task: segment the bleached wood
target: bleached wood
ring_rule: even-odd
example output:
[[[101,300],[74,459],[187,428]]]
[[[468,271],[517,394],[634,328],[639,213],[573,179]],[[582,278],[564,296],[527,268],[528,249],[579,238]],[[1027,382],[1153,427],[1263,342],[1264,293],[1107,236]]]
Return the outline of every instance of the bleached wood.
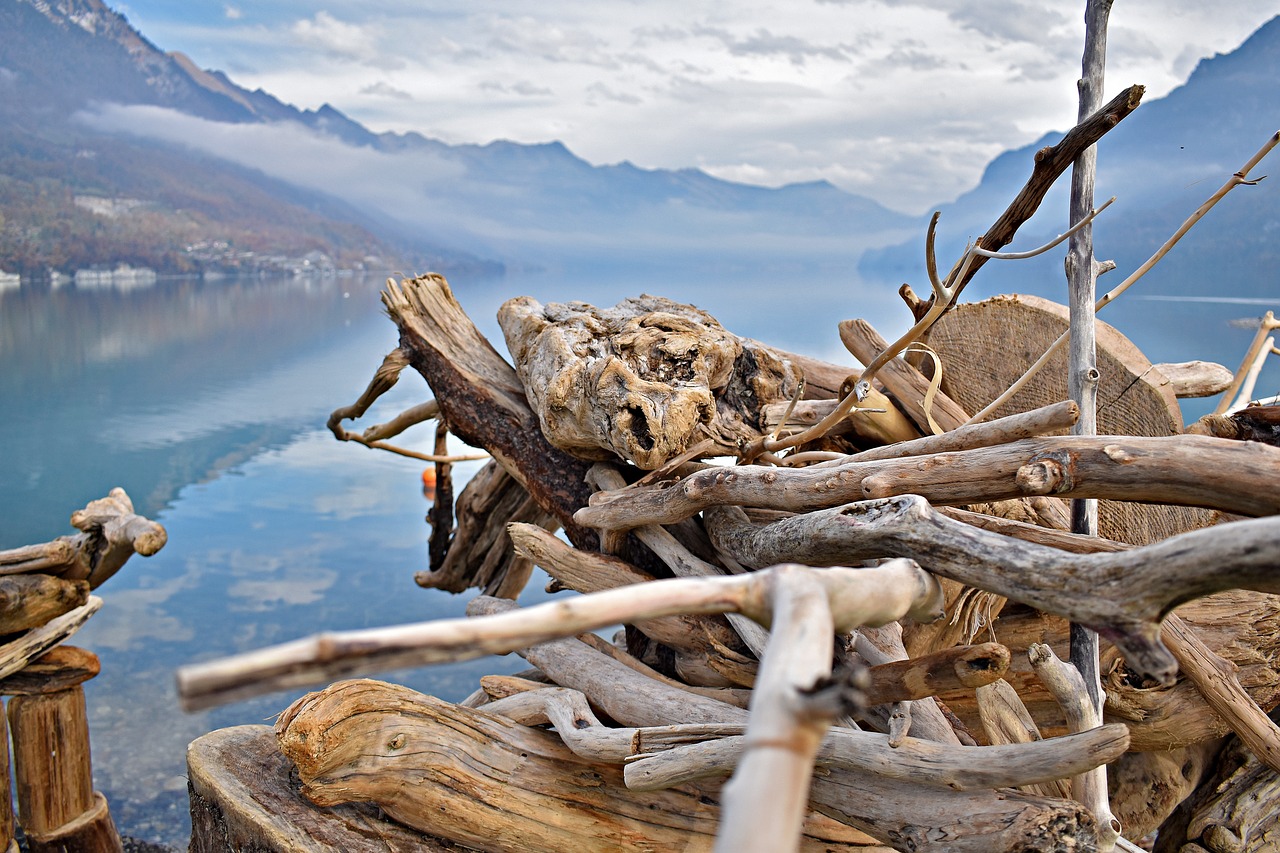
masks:
[[[1212,396],[1222,392],[1230,385],[1233,375],[1229,369],[1220,364],[1198,360],[1176,363],[1160,363],[1153,366],[1167,380],[1175,396],[1179,398],[1198,398]]]
[[[1103,724],[1101,711],[1086,688],[1084,678],[1078,667],[1063,663],[1046,644],[1035,644],[1028,651],[1033,669],[1063,709],[1069,731],[1080,732],[1095,730]],[[1097,767],[1072,777],[1071,792],[1073,797],[1090,809],[1099,825],[1099,835],[1104,845],[1114,846],[1123,828],[1112,812],[1109,799],[1106,774],[1097,772]]]
[[[1172,655],[1159,642],[1158,620],[1177,604],[1221,590],[1237,588],[1280,593],[1280,578],[1272,571],[1280,557],[1280,518],[1255,519],[1188,533],[1151,545],[1116,553],[1072,554],[991,533],[941,516],[919,496],[910,496],[857,503],[783,520],[757,530],[725,507],[706,513],[709,531],[720,546],[745,565],[768,565],[790,559],[812,565],[847,565],[858,560],[891,555],[913,557],[936,573],[1093,627],[1123,652],[1131,669],[1167,685],[1178,669]]]
[[[876,775],[883,778],[962,791],[1024,786],[1067,778],[1083,770],[1117,759],[1128,745],[1127,728],[1117,724],[1078,734],[1023,743],[992,746],[957,746],[908,736],[895,748],[886,734],[837,729],[828,732],[816,753],[817,766]],[[625,766],[626,783],[635,790],[657,789],[712,776],[728,774],[736,765],[746,739],[728,735],[639,757]]]
[[[792,565],[774,568],[776,581],[772,593],[771,631],[750,705],[751,715],[739,764],[722,792],[722,817],[715,847],[716,853],[788,853],[799,849],[800,828],[807,805],[814,756],[834,716],[807,713],[801,695],[831,673],[835,624],[827,591],[811,570]],[[915,607],[907,600],[900,613],[876,622],[900,618]]]
[[[509,529],[510,537],[517,551],[564,585],[582,593],[590,593],[650,581],[654,579],[619,558],[582,551],[571,547],[552,534],[537,526],[524,524],[512,524]],[[738,637],[721,616],[680,614],[637,623],[636,627],[648,636],[680,653],[705,657],[717,654],[717,649],[736,648],[746,651]]]
[[[771,571],[733,577],[668,579],[545,604],[487,619],[451,619],[383,628],[328,633],[216,661],[182,667],[177,673],[178,693],[185,707],[198,708],[282,688],[304,686],[352,672],[368,672],[509,653],[557,637],[570,636],[620,623],[678,614],[739,612],[765,623],[769,621],[768,591],[775,580]],[[893,561],[873,570],[836,570],[817,573],[821,583],[828,588],[838,625],[853,627],[869,620],[887,621],[895,617],[885,616],[903,601],[920,617],[935,607],[936,581],[909,561]]]
[[[725,574],[721,569],[702,560],[691,553],[668,531],[659,525],[644,525],[634,530],[634,535],[659,557],[677,577],[715,577]],[[759,658],[768,642],[768,633],[759,622],[742,614],[728,613],[725,617],[748,649]],[[615,490],[625,487],[625,482],[614,466],[598,463],[588,471],[588,481],[600,489]]]
[[[785,469],[751,465],[701,470],[672,485],[596,493],[574,516],[577,523],[602,529],[630,529],[647,524],[671,524],[717,504],[734,504],[804,513],[854,500],[916,493],[937,504],[959,504],[1008,499],[1036,493],[1070,497],[1080,496],[1209,507],[1243,515],[1268,515],[1280,512],[1280,492],[1267,487],[1280,472],[1280,447],[1193,435],[1159,437],[1102,436],[1033,438],[992,447],[897,460],[852,462],[832,467]]]
[[[944,789],[921,790],[918,786],[873,776],[835,772],[814,779],[810,800],[818,810],[895,845],[909,838],[921,845],[931,838],[950,838],[957,853],[997,853],[1001,851],[1054,850],[1045,834],[1051,826],[1054,839],[1069,838],[1086,845],[1092,833],[1092,820],[1082,808],[1067,802],[1026,796],[1010,791],[951,792]],[[564,639],[521,650],[521,655],[562,685],[582,690],[592,702],[621,724],[633,726],[666,725],[675,722],[747,722],[743,711],[717,702],[709,717],[691,701],[620,666],[613,670],[601,662],[607,660],[575,639]],[[496,599],[477,599],[470,607],[480,613],[502,612],[515,606],[511,602]]]

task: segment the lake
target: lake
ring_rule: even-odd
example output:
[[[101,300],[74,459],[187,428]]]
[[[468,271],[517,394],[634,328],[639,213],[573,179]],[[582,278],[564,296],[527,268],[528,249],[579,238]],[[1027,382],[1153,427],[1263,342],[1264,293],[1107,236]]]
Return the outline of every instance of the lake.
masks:
[[[378,299],[383,279],[333,278],[278,281],[166,281],[129,291],[0,290],[0,447],[0,549],[72,534],[68,514],[121,485],[140,511],[167,527],[169,544],[152,559],[135,558],[98,591],[106,605],[72,641],[99,654],[103,672],[87,688],[96,787],[105,794],[122,833],[185,848],[189,832],[184,760],[187,743],[211,729],[245,723],[268,723],[302,691],[277,694],[192,715],[178,710],[173,685],[174,668],[327,630],[351,629],[462,615],[468,597],[417,588],[412,574],[426,566],[426,502],[421,490],[421,462],[335,441],[323,425],[330,410],[354,402],[397,336]],[[503,299],[527,293],[543,301],[583,300],[607,305],[644,291],[695,303],[719,318],[730,330],[806,354],[851,364],[835,333],[837,320],[863,316],[890,339],[905,329],[907,316],[892,287],[867,288],[843,267],[796,269],[710,263],[676,268],[572,268],[485,279],[451,278],[458,300],[500,351],[506,352],[494,316]],[[1253,332],[1234,322],[1277,306],[1245,301],[1174,302],[1156,296],[1128,297],[1105,314],[1156,361],[1210,359],[1236,367]],[[523,661],[512,656],[382,676],[455,702],[473,691],[481,674],[523,670]],[[354,429],[363,429],[431,396],[412,370]],[[428,453],[433,431],[425,426],[397,443]],[[1257,393],[1274,394],[1280,381],[1274,365],[1264,374]],[[541,600],[543,578],[535,578],[522,601]],[[1196,401],[1184,409],[1188,421],[1212,407]],[[459,465],[462,480],[481,463]]]

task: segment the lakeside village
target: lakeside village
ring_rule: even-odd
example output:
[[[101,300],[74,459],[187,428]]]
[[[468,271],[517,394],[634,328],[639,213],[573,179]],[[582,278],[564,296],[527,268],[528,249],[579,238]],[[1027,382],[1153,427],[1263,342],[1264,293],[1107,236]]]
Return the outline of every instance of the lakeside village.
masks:
[[[298,256],[259,253],[238,248],[223,240],[204,240],[185,245],[184,252],[201,270],[197,275],[207,281],[236,277],[275,278],[349,277],[368,269],[386,269],[386,260],[368,255],[356,268],[340,267],[332,257],[323,251],[313,250]],[[125,291],[147,288],[156,285],[158,274],[153,268],[118,264],[97,264],[72,271],[49,270],[46,278],[53,289],[73,285],[78,289],[110,289]],[[111,199],[92,196],[75,196],[76,206],[104,216],[117,216],[147,204],[142,200],[118,198]],[[0,292],[20,288],[23,278],[19,274],[0,269]]]

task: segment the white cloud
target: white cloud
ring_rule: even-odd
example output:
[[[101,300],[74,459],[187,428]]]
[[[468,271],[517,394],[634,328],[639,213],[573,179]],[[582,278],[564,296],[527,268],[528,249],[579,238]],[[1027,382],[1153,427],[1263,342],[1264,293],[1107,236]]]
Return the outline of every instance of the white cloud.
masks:
[[[260,87],[304,109],[330,103],[376,130],[413,130],[454,143],[511,139],[523,142],[560,140],[589,161],[672,168],[699,166],[720,176],[752,176],[767,185],[820,177],[913,213],[975,185],[990,153],[1021,145],[1074,122],[1085,4],[1044,0],[817,0],[780,9],[762,0],[725,4],[696,0],[593,4],[559,2],[518,5],[482,0],[467,3],[334,0],[322,11],[196,27],[183,21],[182,4],[174,4],[170,24],[131,17],[164,48],[184,50],[203,66],[226,69],[247,88]],[[1280,9],[1280,0],[1210,5],[1196,0],[1124,0],[1109,16],[1108,92],[1139,81],[1154,100],[1182,82],[1200,57],[1231,50]]]

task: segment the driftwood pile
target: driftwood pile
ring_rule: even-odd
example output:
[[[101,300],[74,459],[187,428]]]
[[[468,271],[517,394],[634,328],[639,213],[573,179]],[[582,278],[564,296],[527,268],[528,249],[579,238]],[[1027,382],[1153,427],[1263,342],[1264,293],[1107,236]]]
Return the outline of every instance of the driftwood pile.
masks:
[[[71,524],[81,532],[45,543],[0,551],[0,696],[8,696],[7,714],[0,714],[0,850],[17,853],[16,829],[20,827],[30,853],[61,853],[72,850],[87,853],[117,853],[123,849],[105,798],[93,788],[84,683],[99,673],[99,661],[92,652],[63,644],[102,606],[102,599],[90,592],[117,573],[134,553],[151,557],[168,542],[163,526],[136,514],[126,491],[118,488],[71,515]],[[18,807],[16,816],[10,794],[10,731]]]
[[[1275,849],[1280,732],[1265,713],[1280,704],[1280,449],[1218,419],[1184,432],[1176,397],[1241,393],[1244,377],[1207,363],[1153,366],[1113,328],[1088,323],[1098,366],[1071,370],[1099,401],[1082,409],[1053,360],[1068,336],[1077,344],[1075,287],[1071,311],[1025,296],[959,305],[961,290],[986,261],[1031,255],[1001,253],[1061,174],[1140,103],[1137,85],[1083,116],[1059,144],[1039,151],[1027,186],[943,278],[933,255],[936,215],[925,242],[931,297],[901,291],[916,324],[893,344],[856,319],[839,324],[840,339],[865,368],[854,372],[736,336],[698,308],[647,295],[608,308],[510,299],[498,314],[514,367],[481,335],[439,275],[390,283],[382,298],[401,336],[362,398],[329,419],[336,437],[377,446],[411,424],[437,419],[435,487],[427,588],[482,590],[463,619],[323,635],[179,670],[178,691],[188,709],[377,671],[516,651],[533,667],[520,677],[483,677],[478,692],[457,706],[373,680],[342,681],[297,700],[278,720],[273,735],[284,760],[251,731],[196,741],[190,756],[194,820],[227,843],[193,840],[193,850],[325,848],[343,831],[343,849],[620,850],[1106,851],[1146,841],[1162,853]],[[435,399],[358,435],[345,430],[410,365],[428,382]],[[1139,278],[1280,141],[1278,133],[1140,269],[1093,305],[1091,249],[1084,253],[1090,316]],[[453,502],[448,433],[493,457]],[[536,564],[573,595],[522,610],[513,603]],[[351,803],[372,803],[418,841],[380,830]],[[292,765],[307,806],[287,786],[264,792],[263,778]],[[1072,254],[1097,211],[1084,205],[1069,233]],[[612,642],[590,632],[623,626]],[[1090,429],[1063,434],[1084,417]]]
[[[1004,382],[987,374],[1029,362],[1005,347],[996,359],[965,350],[975,327],[1017,314],[1066,326],[1058,308],[1024,296],[957,308],[934,328],[940,385],[900,358],[886,362],[858,409],[822,437],[784,455],[766,444],[831,412],[849,371],[735,337],[698,309],[644,296],[607,310],[512,299],[499,314],[515,369],[477,331],[439,275],[390,284],[383,298],[402,337],[365,399],[340,414],[357,417],[403,365],[413,365],[431,385],[441,425],[494,458],[461,492],[453,529],[447,457],[439,462],[433,539],[449,543],[418,583],[457,590],[471,586],[515,596],[537,564],[562,588],[587,594],[521,610],[503,597],[477,597],[467,619],[326,635],[180,671],[179,689],[189,708],[346,675],[517,650],[534,668],[522,677],[485,677],[477,694],[458,706],[374,680],[344,681],[294,702],[275,725],[279,745],[315,805],[371,801],[398,823],[480,850],[1084,850],[1159,833],[1158,849],[1252,850],[1277,831],[1273,809],[1252,804],[1276,788],[1280,738],[1264,712],[1280,704],[1280,494],[1280,447],[1181,432],[1174,395],[1220,392],[1232,376],[1214,365],[1152,366],[1109,326],[1099,332],[1120,418],[1148,411],[1144,427],[1092,438],[1063,435],[1079,412],[1061,400],[982,423],[967,423],[976,387]],[[1100,633],[1106,721],[1098,719],[1065,655],[1070,621]],[[1063,497],[1101,497],[1105,539],[1069,534]],[[864,322],[841,324],[842,338],[864,362],[886,346]],[[1092,768],[1110,764],[1110,790],[1081,795]],[[710,465],[700,460],[753,452],[777,464]],[[587,632],[620,624],[627,630],[614,644]],[[1225,832],[1250,843],[1213,847]],[[1035,388],[1055,397],[1051,370]]]

